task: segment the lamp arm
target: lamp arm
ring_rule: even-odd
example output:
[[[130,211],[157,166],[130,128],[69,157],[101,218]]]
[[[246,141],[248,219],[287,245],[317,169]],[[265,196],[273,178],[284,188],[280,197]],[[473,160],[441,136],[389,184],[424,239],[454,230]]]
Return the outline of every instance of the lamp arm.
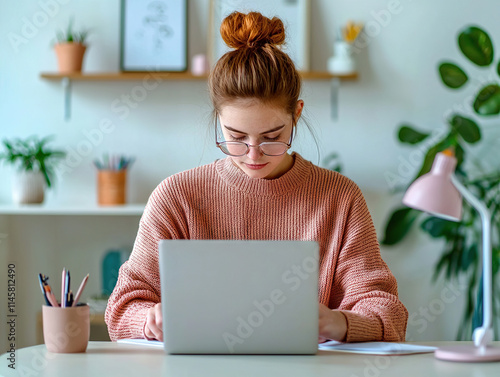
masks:
[[[476,347],[485,347],[493,340],[492,321],[492,260],[491,237],[491,214],[487,207],[477,198],[452,174],[451,180],[454,185],[468,203],[479,212],[482,223],[482,268],[483,290],[483,321],[482,326],[475,329],[473,334],[474,342]]]

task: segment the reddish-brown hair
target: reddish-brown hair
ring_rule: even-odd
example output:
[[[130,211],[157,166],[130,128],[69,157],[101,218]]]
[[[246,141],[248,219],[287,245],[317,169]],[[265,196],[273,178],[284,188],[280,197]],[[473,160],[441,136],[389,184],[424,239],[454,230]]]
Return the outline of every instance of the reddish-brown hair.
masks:
[[[270,19],[257,12],[251,12],[247,14],[235,12],[225,18],[221,25],[220,32],[225,43],[234,50],[227,53],[220,58],[211,72],[209,79],[209,91],[215,111],[219,112],[224,104],[240,99],[254,98],[268,104],[284,107],[285,111],[291,114],[295,123],[295,113],[297,101],[301,90],[301,79],[291,58],[278,47],[285,43],[285,32],[283,23],[277,16]]]

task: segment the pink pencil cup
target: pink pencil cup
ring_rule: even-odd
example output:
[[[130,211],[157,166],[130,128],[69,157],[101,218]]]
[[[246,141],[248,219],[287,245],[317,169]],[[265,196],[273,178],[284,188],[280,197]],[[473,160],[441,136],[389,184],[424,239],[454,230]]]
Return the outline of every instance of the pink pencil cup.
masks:
[[[90,315],[89,306],[85,304],[80,306],[62,308],[62,307],[43,306],[42,308],[44,341],[48,351],[55,353],[81,353],[86,351],[90,334]]]

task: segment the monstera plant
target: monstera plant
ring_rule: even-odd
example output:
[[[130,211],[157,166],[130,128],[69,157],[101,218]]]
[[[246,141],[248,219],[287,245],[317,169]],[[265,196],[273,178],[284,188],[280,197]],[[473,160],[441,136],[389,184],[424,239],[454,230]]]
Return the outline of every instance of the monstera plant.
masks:
[[[485,128],[480,125],[481,118],[498,119],[500,112],[500,62],[494,62],[494,47],[487,32],[476,26],[467,26],[458,34],[458,47],[466,59],[471,63],[482,68],[484,75],[473,79],[455,62],[443,61],[438,64],[438,72],[443,84],[452,91],[470,89],[474,90],[472,97],[464,92],[464,102],[459,111],[449,111],[446,128],[438,130],[422,130],[408,124],[399,125],[398,138],[400,142],[416,148],[421,152],[423,160],[417,173],[405,186],[429,171],[437,153],[450,148],[454,150],[457,161],[457,175],[464,185],[486,204],[492,213],[492,236],[494,287],[494,319],[498,313],[500,302],[496,286],[500,256],[500,148],[488,147],[485,142],[481,143]],[[482,323],[482,285],[478,267],[481,239],[481,223],[478,213],[464,201],[463,206],[463,219],[459,222],[450,222],[403,206],[396,208],[390,216],[385,228],[385,234],[381,242],[386,245],[393,245],[402,241],[412,227],[419,223],[419,229],[433,238],[444,240],[444,248],[435,268],[433,281],[443,275],[446,280],[467,280],[468,290],[461,324],[458,330],[457,339],[469,339],[473,329]],[[500,133],[496,132],[493,126],[488,127],[490,143],[496,138],[500,142]],[[399,186],[401,182],[390,177],[386,177],[394,187]],[[484,82],[479,89],[469,88],[478,82]]]

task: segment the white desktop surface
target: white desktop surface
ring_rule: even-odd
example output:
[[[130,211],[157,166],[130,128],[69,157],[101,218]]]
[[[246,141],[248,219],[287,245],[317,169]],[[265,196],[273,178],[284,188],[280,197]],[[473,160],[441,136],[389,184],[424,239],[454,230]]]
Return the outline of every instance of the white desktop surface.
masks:
[[[86,353],[74,354],[54,354],[47,351],[45,345],[40,345],[17,350],[16,359],[16,372],[7,367],[7,353],[0,356],[0,375],[5,377],[14,376],[69,376],[73,377],[88,376],[202,376],[206,377],[241,376],[284,376],[288,377],[301,376],[340,376],[357,377],[424,376],[483,377],[499,375],[500,363],[454,363],[437,360],[432,353],[398,356],[383,356],[352,354],[336,352],[320,351],[314,356],[295,356],[199,355],[166,355],[161,349],[109,342],[99,342],[91,341]],[[426,342],[421,344],[435,346],[447,346],[457,344],[466,344],[466,342]],[[500,347],[500,342],[495,342],[495,346]]]

